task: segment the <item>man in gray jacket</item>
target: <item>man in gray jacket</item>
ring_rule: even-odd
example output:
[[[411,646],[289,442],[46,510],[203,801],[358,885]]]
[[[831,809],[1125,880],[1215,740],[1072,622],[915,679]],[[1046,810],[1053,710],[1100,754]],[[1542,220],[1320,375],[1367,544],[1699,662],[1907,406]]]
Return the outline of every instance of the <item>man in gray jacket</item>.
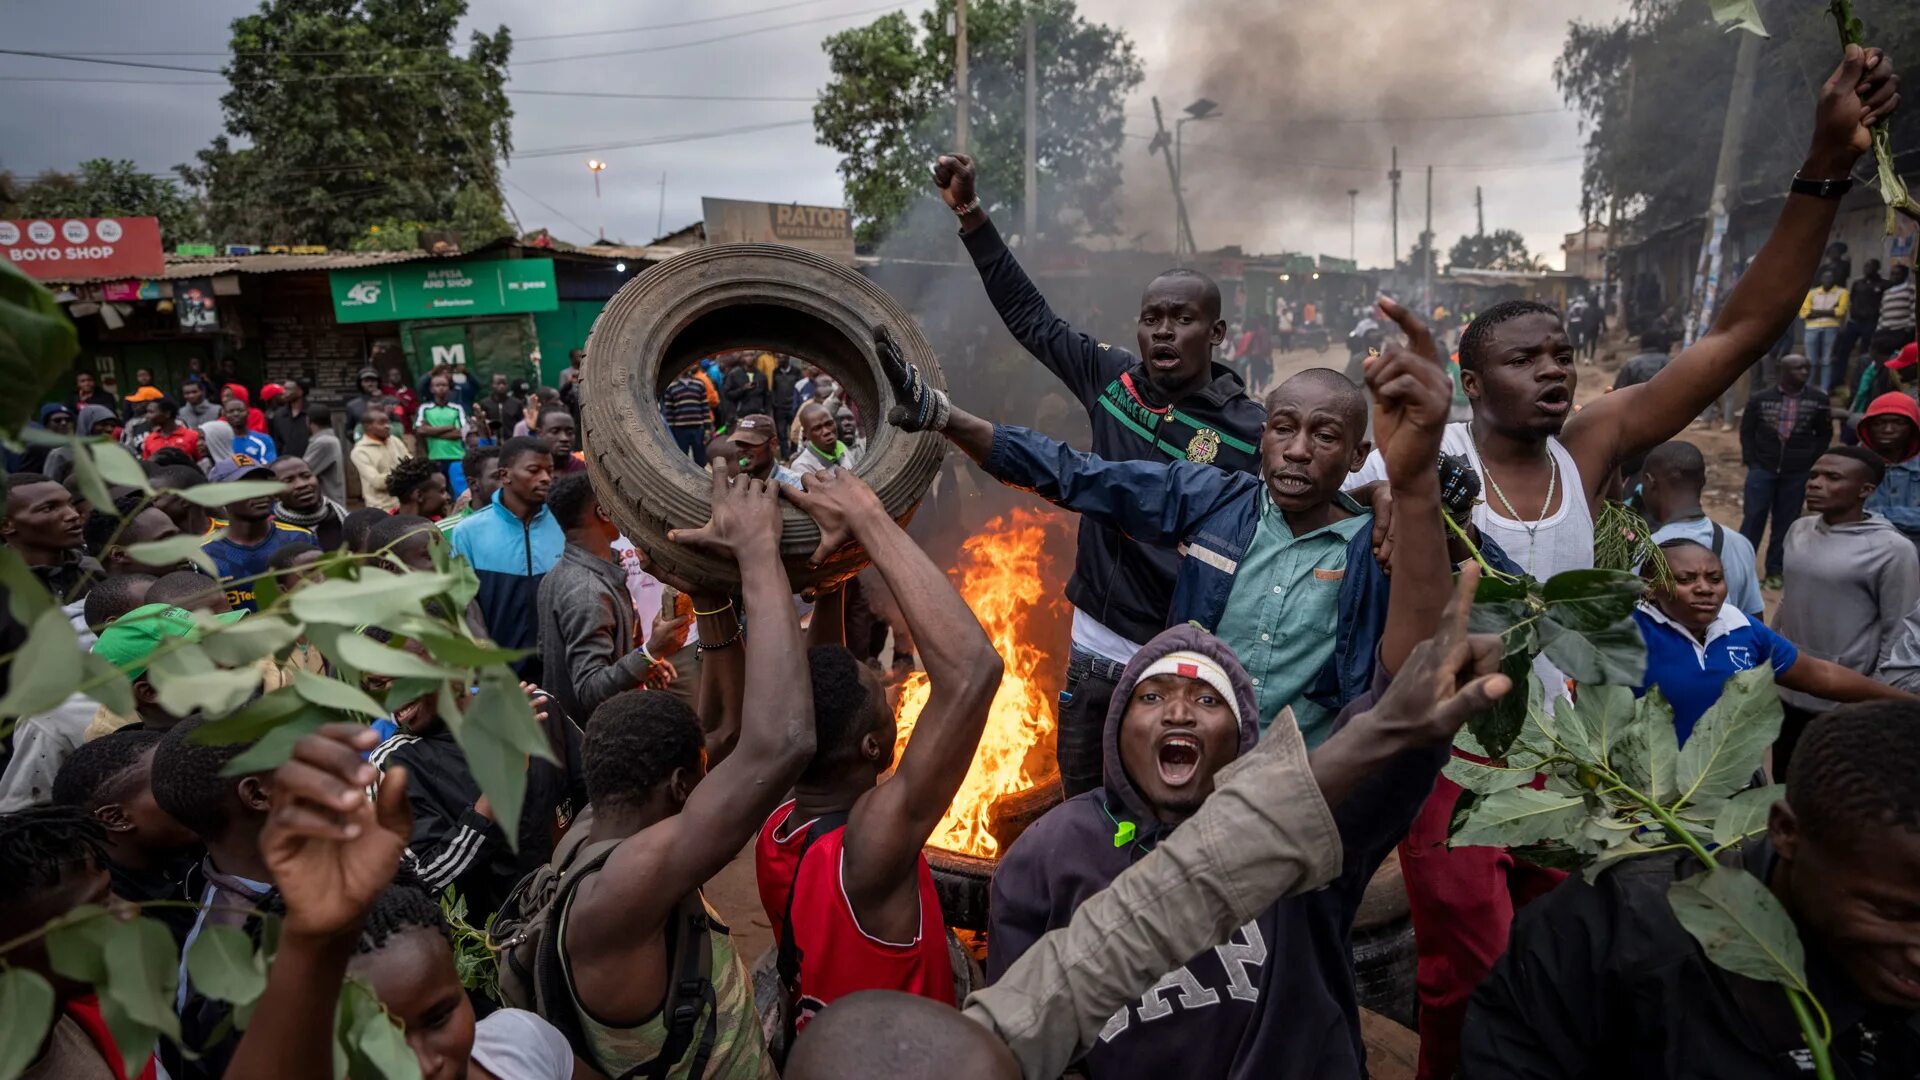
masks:
[[[663,686],[674,678],[673,666],[663,659],[683,646],[691,618],[654,619],[651,636],[644,645],[637,642],[636,617],[624,570],[611,549],[619,531],[603,510],[585,473],[575,473],[555,480],[546,502],[567,539],[561,557],[539,584],[537,621],[543,687],[554,696],[567,717],[583,728],[595,707],[625,690]]]
[[[1806,654],[1827,660],[1870,677],[1876,676],[1893,649],[1901,621],[1920,599],[1920,560],[1912,543],[1887,519],[1864,508],[1885,473],[1885,465],[1879,455],[1860,447],[1839,447],[1817,459],[1809,475],[1806,504],[1810,513],[1793,523],[1785,539],[1785,589],[1773,626]],[[1775,776],[1783,776],[1794,743],[1808,720],[1832,707],[1834,703],[1782,688],[1781,697],[1788,711],[1774,757]]]

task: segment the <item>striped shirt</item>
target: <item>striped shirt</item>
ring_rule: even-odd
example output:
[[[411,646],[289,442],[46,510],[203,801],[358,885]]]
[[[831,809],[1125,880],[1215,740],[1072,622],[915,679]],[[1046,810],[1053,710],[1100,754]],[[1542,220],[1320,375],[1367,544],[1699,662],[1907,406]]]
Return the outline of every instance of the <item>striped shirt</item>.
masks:
[[[684,377],[671,382],[662,396],[662,410],[667,424],[672,427],[704,427],[713,424],[713,415],[707,399],[705,385],[696,379]]]
[[[1912,330],[1915,325],[1915,283],[1910,275],[1907,280],[1898,285],[1889,287],[1882,296],[1878,329]]]

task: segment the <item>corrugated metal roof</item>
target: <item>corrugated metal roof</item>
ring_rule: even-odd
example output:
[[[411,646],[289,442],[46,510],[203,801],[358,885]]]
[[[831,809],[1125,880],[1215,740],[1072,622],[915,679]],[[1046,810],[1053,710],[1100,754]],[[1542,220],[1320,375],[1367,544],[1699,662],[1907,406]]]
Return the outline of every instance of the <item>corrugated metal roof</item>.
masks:
[[[165,270],[146,280],[172,280],[237,273],[247,274],[276,273],[292,271],[350,269],[427,260],[442,257],[419,251],[332,253],[303,255],[281,253],[231,256],[182,256],[170,254],[165,257]],[[69,285],[98,284],[126,280],[124,276],[48,280],[47,284]]]

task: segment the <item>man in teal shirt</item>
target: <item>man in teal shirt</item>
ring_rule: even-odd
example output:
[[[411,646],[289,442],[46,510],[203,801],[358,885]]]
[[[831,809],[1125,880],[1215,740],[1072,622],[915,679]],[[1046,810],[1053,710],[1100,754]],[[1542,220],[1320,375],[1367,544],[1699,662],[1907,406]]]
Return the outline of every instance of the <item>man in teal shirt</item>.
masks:
[[[465,439],[468,429],[467,416],[461,405],[450,401],[451,383],[449,375],[434,374],[430,382],[431,400],[419,408],[415,430],[425,444],[426,454],[444,476],[449,473],[451,464],[461,460],[465,453]]]

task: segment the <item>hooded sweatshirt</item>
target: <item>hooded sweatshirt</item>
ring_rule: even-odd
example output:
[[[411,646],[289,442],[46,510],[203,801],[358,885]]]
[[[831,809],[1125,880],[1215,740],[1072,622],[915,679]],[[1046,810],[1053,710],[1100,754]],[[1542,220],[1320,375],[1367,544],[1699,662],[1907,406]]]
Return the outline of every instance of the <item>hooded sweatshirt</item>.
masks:
[[[1819,514],[1800,518],[1790,528],[1785,539],[1784,576],[1787,587],[1775,616],[1774,628],[1807,655],[1824,659],[1872,678],[1891,651],[1903,619],[1920,599],[1920,557],[1906,537],[1883,517],[1871,513],[1862,521],[1829,526]],[[1822,712],[1833,703],[1781,687],[1786,703]]]
[[[1920,407],[1912,396],[1895,391],[1883,394],[1872,401],[1856,429],[1861,445],[1871,445],[1866,438],[1866,424],[1877,416],[1893,415],[1902,416],[1914,424],[1913,433],[1899,460],[1887,462],[1885,477],[1864,505],[1866,509],[1882,516],[1911,541],[1920,546]]]
[[[1358,903],[1375,870],[1410,826],[1447,756],[1445,746],[1406,754],[1391,761],[1335,811],[1343,858],[1341,875],[1324,889],[1278,901],[1231,935],[1225,944],[1197,955],[1113,1016],[1081,1063],[1092,1079],[1175,1076],[1272,1080],[1335,1080],[1366,1075],[1349,948],[1349,932]],[[1193,626],[1178,626],[1158,634],[1128,664],[1112,698],[1104,734],[1105,786],[1062,803],[1033,824],[1010,848],[992,880],[989,976],[995,980],[1046,932],[1067,925],[1076,909],[1157,845],[1174,827],[1161,823],[1125,773],[1118,741],[1127,705],[1142,671],[1168,653],[1185,650],[1207,656],[1228,671],[1240,717],[1239,754],[1251,751],[1259,737],[1255,690],[1230,647]],[[1350,707],[1346,716],[1370,704],[1370,694]],[[1132,825],[1132,839],[1116,842]]]
[[[71,474],[73,467],[72,450],[66,446],[55,447],[47,454],[42,471],[55,481],[64,483]],[[117,414],[111,409],[104,406],[89,404],[79,409],[74,428],[75,435],[86,436],[90,434],[94,425],[103,420],[112,419],[117,421]]]

